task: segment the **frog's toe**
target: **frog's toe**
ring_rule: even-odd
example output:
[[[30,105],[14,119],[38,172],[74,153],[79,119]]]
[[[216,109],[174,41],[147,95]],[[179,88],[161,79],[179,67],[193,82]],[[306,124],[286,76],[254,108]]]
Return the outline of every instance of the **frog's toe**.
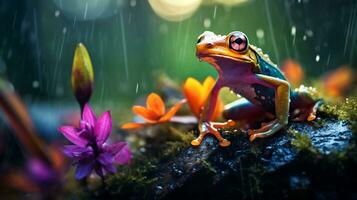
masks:
[[[316,113],[315,112],[311,112],[307,118],[308,121],[312,121],[316,119]]]
[[[229,140],[225,139],[223,139],[223,140],[219,142],[219,145],[222,147],[226,147],[230,146],[231,142]]]
[[[252,142],[256,139],[256,135],[254,134],[250,134],[249,137],[249,141]]]
[[[261,128],[254,130],[250,129],[248,130],[248,134],[249,136],[257,133],[267,132],[268,131],[274,126],[279,123],[277,119],[276,119],[272,121],[267,123],[261,123]]]
[[[264,126],[259,129],[255,130],[250,130],[248,131],[249,139],[251,142],[255,140],[257,138],[265,138],[270,136],[274,134],[283,128],[285,125],[276,120],[273,121]]]
[[[199,146],[200,145],[202,141],[199,139],[195,139],[191,141],[191,145],[194,146]]]

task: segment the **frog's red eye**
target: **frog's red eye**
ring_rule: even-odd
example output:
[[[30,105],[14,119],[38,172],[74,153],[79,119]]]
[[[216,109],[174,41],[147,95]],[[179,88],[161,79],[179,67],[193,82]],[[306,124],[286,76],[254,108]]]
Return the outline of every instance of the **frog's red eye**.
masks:
[[[248,40],[245,34],[237,31],[232,34],[229,40],[229,46],[234,50],[239,52],[243,52],[247,50],[248,46]]]

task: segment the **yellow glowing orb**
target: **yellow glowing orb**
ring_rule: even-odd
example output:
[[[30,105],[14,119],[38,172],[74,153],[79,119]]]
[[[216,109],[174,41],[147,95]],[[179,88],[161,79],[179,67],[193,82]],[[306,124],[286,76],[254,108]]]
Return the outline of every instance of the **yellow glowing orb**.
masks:
[[[215,2],[228,6],[235,6],[243,4],[248,2],[252,0],[215,0]]]
[[[151,7],[157,15],[166,20],[171,21],[181,21],[190,17],[199,7],[202,1],[203,0],[148,0],[149,3]]]

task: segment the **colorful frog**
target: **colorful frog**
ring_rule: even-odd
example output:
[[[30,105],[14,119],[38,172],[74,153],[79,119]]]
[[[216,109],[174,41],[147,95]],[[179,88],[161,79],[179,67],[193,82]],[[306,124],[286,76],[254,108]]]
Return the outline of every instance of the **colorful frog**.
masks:
[[[200,145],[205,136],[209,133],[213,134],[219,141],[220,146],[225,147],[229,146],[230,142],[222,137],[220,133],[217,129],[228,126],[233,126],[236,122],[248,124],[248,133],[250,142],[257,138],[264,138],[272,135],[286,126],[289,119],[300,121],[310,121],[314,120],[319,101],[313,99],[311,93],[312,89],[301,87],[297,90],[293,91],[283,74],[278,68],[261,49],[249,44],[247,36],[243,33],[238,31],[232,32],[226,36],[216,35],[212,32],[207,31],[199,36],[196,48],[196,56],[201,60],[209,63],[214,66],[218,73],[218,78],[212,91],[202,112],[199,124],[200,135],[190,143],[194,146]],[[223,117],[229,121],[224,123],[212,122],[212,116],[217,99],[219,91],[223,87],[227,87],[240,96],[244,97],[225,106]],[[252,129],[256,123],[262,122],[260,128],[256,129]]]

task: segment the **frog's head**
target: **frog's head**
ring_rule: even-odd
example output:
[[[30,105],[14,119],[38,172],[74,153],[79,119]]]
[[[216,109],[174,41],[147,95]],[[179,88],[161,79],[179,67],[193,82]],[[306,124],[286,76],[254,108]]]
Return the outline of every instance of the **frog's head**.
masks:
[[[212,32],[206,31],[199,36],[196,46],[196,55],[200,60],[205,61],[215,66],[218,71],[222,71],[221,70],[223,66],[231,65],[235,65],[235,66],[244,64],[247,65],[256,65],[257,61],[256,55],[249,45],[249,42],[247,37],[244,33],[237,31],[232,32],[227,35],[222,36],[220,35],[216,35]]]

